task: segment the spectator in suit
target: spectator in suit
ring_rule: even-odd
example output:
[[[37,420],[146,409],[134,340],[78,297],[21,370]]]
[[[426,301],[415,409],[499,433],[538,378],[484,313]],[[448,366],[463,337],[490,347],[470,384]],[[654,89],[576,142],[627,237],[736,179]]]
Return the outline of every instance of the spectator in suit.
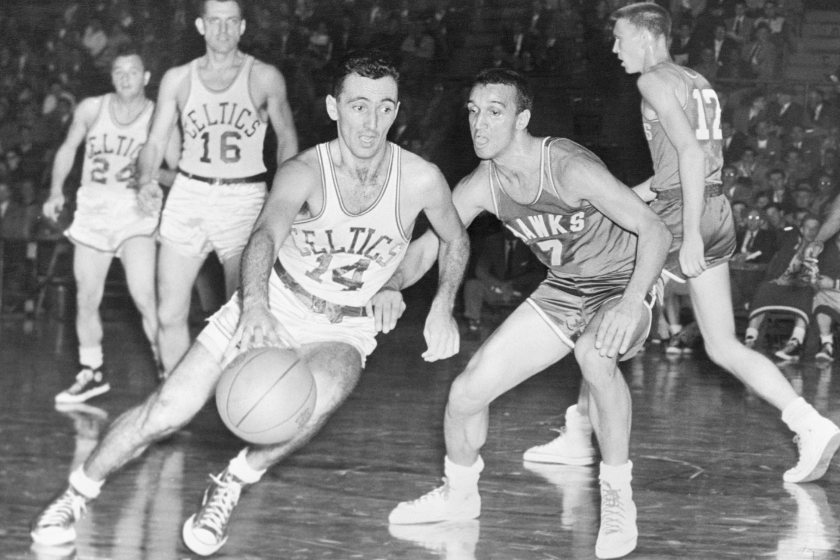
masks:
[[[820,89],[812,88],[808,94],[808,99],[807,126],[812,129],[815,134],[823,135],[827,134],[831,126],[835,126],[840,124],[840,114],[837,108],[826,102],[824,93]]]
[[[833,362],[835,356],[834,349],[833,324],[840,319],[840,247],[838,247],[838,237],[834,236],[826,245],[825,249],[819,256],[816,283],[817,291],[813,299],[813,313],[819,329],[820,341],[820,349],[815,356],[817,360]]]
[[[735,129],[746,135],[750,134],[753,128],[759,119],[766,118],[766,108],[767,102],[765,96],[760,92],[755,92],[749,99],[749,103],[741,105],[733,111],[732,122]]]
[[[714,85],[717,79],[718,71],[718,66],[714,58],[713,50],[709,47],[705,47],[701,49],[700,57],[700,61],[691,68],[703,76],[713,85]]]
[[[777,63],[779,59],[779,51],[775,44],[770,41],[770,33],[769,28],[765,25],[761,25],[756,27],[754,40],[750,41],[742,47],[741,56],[743,61],[747,66],[751,75],[756,79],[763,82],[772,81],[775,75]]]
[[[769,105],[767,109],[768,118],[775,127],[778,136],[782,136],[788,133],[796,125],[802,125],[805,120],[805,108],[799,103],[793,101],[793,89],[789,86],[781,86],[775,93],[775,101]]]
[[[784,153],[784,157],[783,166],[786,171],[789,183],[793,185],[798,185],[801,183],[808,183],[814,171],[814,169],[802,160],[800,151],[795,148],[789,148]]]
[[[788,215],[792,214],[795,207],[791,190],[789,185],[787,172],[781,168],[775,168],[769,172],[767,181],[768,193],[770,196],[770,203],[778,204],[783,214]]]
[[[753,19],[748,16],[745,2],[741,1],[735,3],[734,8],[734,16],[726,21],[727,36],[741,46],[748,44],[752,37],[753,27]]]
[[[723,66],[728,59],[728,53],[733,50],[738,51],[740,46],[731,38],[727,36],[725,24],[721,22],[716,24],[714,28],[713,35],[710,39],[705,42],[705,46],[710,47],[713,52],[714,59],[719,68]]]
[[[746,177],[751,179],[753,183],[753,187],[759,190],[765,188],[768,176],[768,169],[767,164],[756,156],[756,149],[748,144],[744,149],[741,157],[734,165],[738,173],[739,177]]]
[[[721,170],[722,186],[723,192],[731,202],[741,201],[749,205],[753,197],[753,187],[752,182],[749,178],[739,177],[737,171],[733,165],[729,164],[725,164]]]
[[[838,193],[835,187],[835,180],[829,175],[821,174],[816,177],[816,190],[811,212],[821,218],[825,218],[830,206],[830,202],[836,197]]]
[[[692,36],[692,27],[690,21],[683,21],[678,27],[673,37],[669,51],[674,62],[683,66],[692,66],[698,62],[697,49],[696,41]]]
[[[799,359],[810,318],[815,290],[813,286],[816,279],[816,269],[811,265],[817,261],[806,256],[806,249],[815,238],[820,227],[820,220],[813,216],[808,216],[803,219],[798,236],[788,236],[769,264],[765,280],[760,284],[752,301],[749,324],[745,334],[745,346],[752,348],[757,344],[760,326],[767,312],[772,311],[792,314],[795,318],[794,329],[784,347],[773,353],[776,357],[786,361]]]
[[[748,137],[747,145],[755,150],[756,157],[762,159],[767,162],[771,162],[777,159],[781,156],[782,142],[776,135],[772,134],[773,130],[769,120],[765,118],[762,118],[757,121],[753,130],[753,134]]]
[[[748,139],[747,135],[735,129],[730,121],[724,120],[721,124],[721,128],[723,139],[723,153],[724,163],[730,164],[740,159],[744,149],[746,148]]]
[[[768,264],[776,252],[777,246],[776,233],[771,229],[767,227],[766,215],[765,211],[759,208],[750,208],[746,216],[746,228],[736,233],[736,251],[732,259],[738,263]]]
[[[764,209],[766,221],[766,225],[765,228],[775,233],[776,234],[778,246],[779,233],[783,231],[787,226],[785,221],[785,217],[779,204],[768,202]]]
[[[820,143],[818,138],[812,134],[806,136],[803,124],[794,124],[789,128],[788,132],[783,138],[783,151],[793,148],[799,150],[803,161],[813,168],[818,167],[820,160]]]
[[[475,266],[475,277],[465,281],[463,290],[465,310],[464,314],[468,321],[470,330],[475,331],[480,328],[482,307],[485,302],[494,305],[515,305],[524,300],[545,277],[545,268],[534,256],[528,246],[504,228],[502,231],[488,235],[481,243]]]
[[[767,0],[764,5],[762,13],[755,18],[755,25],[766,25],[770,31],[770,39],[777,47],[780,51],[792,45],[793,37],[792,29],[786,20],[786,17],[778,11],[776,3],[771,0]]]

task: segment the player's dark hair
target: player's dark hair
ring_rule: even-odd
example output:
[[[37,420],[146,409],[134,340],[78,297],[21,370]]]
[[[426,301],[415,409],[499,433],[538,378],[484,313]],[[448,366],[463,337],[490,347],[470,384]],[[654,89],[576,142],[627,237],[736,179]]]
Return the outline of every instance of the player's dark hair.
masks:
[[[653,2],[640,2],[625,6],[615,11],[611,16],[611,21],[617,21],[621,19],[626,19],[635,27],[648,30],[655,37],[663,36],[666,40],[670,39],[672,24],[671,17],[668,11],[664,8]]]
[[[246,8],[245,0],[214,0],[220,2],[233,2],[237,4],[239,8],[241,17],[245,20]],[[206,3],[211,0],[196,0],[196,12],[200,18],[205,15],[206,7]]]
[[[400,74],[392,57],[382,51],[372,50],[351,52],[343,58],[337,66],[333,78],[333,97],[338,98],[343,90],[344,82],[348,76],[355,74],[361,77],[375,80],[387,77],[393,78],[399,84]]]
[[[115,53],[111,64],[112,68],[115,61],[120,57],[135,56],[139,57],[145,69],[145,62],[141,48],[135,42],[127,42],[119,45]]]
[[[517,114],[525,110],[532,110],[533,104],[533,96],[532,91],[527,79],[521,74],[513,70],[501,68],[490,68],[481,71],[474,77],[472,87],[491,85],[495,84],[512,86],[516,91],[516,110]]]

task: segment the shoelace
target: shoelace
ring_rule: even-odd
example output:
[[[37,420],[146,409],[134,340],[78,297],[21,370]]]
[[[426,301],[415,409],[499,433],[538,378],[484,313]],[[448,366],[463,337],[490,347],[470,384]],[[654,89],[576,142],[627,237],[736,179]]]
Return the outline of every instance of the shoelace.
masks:
[[[407,503],[410,505],[419,505],[433,500],[442,495],[443,499],[447,499],[449,494],[449,487],[447,478],[443,476],[442,480],[445,484],[443,486],[439,487],[415,500]]]
[[[94,380],[96,376],[93,370],[85,366],[76,376],[76,383],[67,391],[71,393],[76,393],[81,391],[90,381]]]
[[[242,486],[233,479],[232,475],[225,473],[217,476],[209,475],[216,486],[212,491],[209,499],[202,509],[201,513],[195,524],[209,528],[215,534],[221,536],[224,532],[224,528],[234,507],[238,502],[241,492]]]
[[[606,489],[602,491],[601,522],[601,530],[606,534],[620,532],[623,528],[625,517],[625,513],[621,503],[619,491],[614,489],[607,483],[602,481],[601,483]]]
[[[77,494],[71,490],[67,490],[62,496],[51,504],[42,514],[38,520],[37,525],[39,527],[62,526],[79,519],[86,508],[86,503],[83,497]]]

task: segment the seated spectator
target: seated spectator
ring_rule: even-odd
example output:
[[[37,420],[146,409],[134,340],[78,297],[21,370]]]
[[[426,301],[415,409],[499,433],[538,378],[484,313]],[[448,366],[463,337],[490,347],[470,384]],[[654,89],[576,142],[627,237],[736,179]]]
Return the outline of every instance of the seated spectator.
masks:
[[[770,40],[770,33],[769,28],[765,25],[756,26],[755,39],[744,46],[741,52],[742,61],[746,64],[749,71],[749,75],[759,81],[764,82],[772,81],[775,77],[777,63],[779,59],[779,52],[776,46]]]
[[[723,166],[721,173],[723,192],[731,202],[740,201],[750,204],[754,194],[752,180],[746,177],[738,177],[737,171],[734,166],[728,164]]]
[[[732,295],[732,301],[734,309],[743,309],[752,298],[759,283],[764,276],[767,266],[776,251],[776,231],[767,227],[766,216],[764,210],[757,208],[750,208],[746,217],[746,227],[742,230],[737,230],[735,251],[730,262],[730,276]]]
[[[783,169],[779,168],[774,168],[769,174],[767,181],[768,193],[770,196],[770,202],[778,204],[785,215],[789,214],[793,212],[794,208],[794,202],[791,189],[789,185],[787,172]]]
[[[736,169],[739,177],[745,177],[752,180],[754,188],[760,190],[765,188],[768,178],[768,168],[766,163],[757,157],[755,148],[750,146],[746,146],[740,159],[733,164]]]
[[[805,250],[816,237],[821,222],[814,216],[807,216],[803,220],[797,236],[789,235],[784,238],[778,251],[769,264],[765,279],[758,287],[750,307],[750,317],[744,343],[747,347],[752,348],[757,344],[760,327],[767,312],[773,311],[793,314],[795,318],[793,332],[783,348],[775,352],[775,356],[785,361],[796,360],[801,356],[803,342],[810,319],[814,294],[815,268],[816,259],[806,259]]]
[[[691,68],[703,76],[713,85],[714,85],[717,79],[718,69],[718,65],[714,58],[714,51],[709,47],[705,47],[701,50],[700,57],[700,61]]]
[[[0,180],[0,241],[3,245],[3,273],[4,291],[11,296],[1,303],[5,311],[21,309],[25,299],[25,292],[28,280],[27,242],[31,237],[35,214],[17,200],[11,186],[7,180]]]
[[[757,121],[767,117],[767,102],[765,96],[760,92],[753,92],[749,99],[748,104],[742,104],[733,111],[732,120],[733,126],[739,131],[746,135],[750,135]]]
[[[777,136],[773,134],[774,130],[767,118],[759,118],[756,123],[751,134],[748,136],[747,145],[755,150],[756,158],[762,159],[766,162],[772,162],[781,156],[781,142]]]
[[[736,200],[731,203],[733,220],[736,233],[745,229],[746,227],[746,217],[748,209],[748,204],[744,201],[740,200]]]
[[[823,219],[829,210],[829,204],[838,194],[834,184],[834,179],[828,175],[822,174],[817,176],[816,185],[816,190],[812,207],[812,213]]]
[[[778,234],[787,227],[784,214],[781,209],[780,205],[776,203],[768,203],[764,208],[766,224],[766,229],[775,232],[777,239],[777,246],[778,244]]]
[[[824,93],[819,88],[811,88],[808,94],[806,115],[808,128],[811,129],[814,134],[822,136],[828,134],[830,128],[840,122],[840,109],[829,103],[825,99]]]
[[[545,268],[536,258],[527,245],[517,238],[505,228],[503,231],[489,235],[481,242],[475,266],[475,277],[467,280],[463,287],[465,314],[471,331],[477,331],[480,327],[482,319],[482,307],[485,302],[491,305],[516,305],[525,299],[545,277]]]
[[[721,130],[723,138],[723,153],[724,163],[731,164],[740,159],[747,144],[748,136],[734,128],[730,121],[724,120],[721,124]]]
[[[820,348],[815,357],[819,360],[834,361],[834,339],[832,330],[834,322],[840,320],[840,247],[837,246],[840,239],[836,236],[826,244],[818,259],[818,272],[816,281],[817,291],[813,300],[813,313],[819,329],[820,341]]]
[[[783,151],[785,152],[789,149],[794,148],[800,151],[802,160],[812,168],[816,168],[820,160],[820,143],[819,138],[812,134],[806,135],[804,126],[801,124],[793,124],[788,130],[786,135],[783,136]]]
[[[792,46],[795,39],[792,28],[788,23],[785,16],[778,11],[776,3],[771,0],[767,0],[760,15],[755,18],[755,26],[766,25],[770,32],[770,39],[776,46],[781,53],[781,51]]]
[[[670,54],[675,63],[685,66],[695,65],[698,61],[696,41],[692,41],[692,27],[690,21],[684,20],[677,27],[673,35],[669,51]]]
[[[747,15],[747,9],[745,1],[737,1],[734,5],[734,16],[726,20],[727,36],[741,46],[745,45],[751,40],[753,29],[753,19]]]
[[[802,159],[801,152],[795,148],[788,148],[784,153],[784,159],[782,164],[786,171],[788,179],[791,184],[797,185],[803,182],[808,182],[815,170]]]
[[[804,124],[805,114],[805,109],[800,103],[793,101],[793,88],[790,86],[782,86],[775,91],[775,100],[767,107],[767,116],[774,128],[777,136],[782,137],[787,136],[791,130],[793,126]]]

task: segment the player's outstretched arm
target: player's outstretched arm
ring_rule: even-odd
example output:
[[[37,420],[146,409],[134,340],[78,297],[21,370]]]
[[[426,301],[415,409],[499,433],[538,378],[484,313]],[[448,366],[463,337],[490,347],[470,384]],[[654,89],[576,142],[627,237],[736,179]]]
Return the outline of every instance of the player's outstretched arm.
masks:
[[[707,268],[704,255],[704,248],[700,228],[701,217],[704,204],[705,174],[704,152],[696,137],[696,132],[692,127],[682,108],[684,100],[679,99],[674,86],[668,79],[668,75],[663,72],[651,72],[642,75],[637,82],[643,98],[654,110],[678,156],[680,178],[683,202],[683,240],[680,252],[680,264],[683,271],[689,277],[697,276]]]
[[[277,152],[276,157],[278,166],[298,153],[298,140],[292,112],[288,101],[286,81],[283,76],[275,67],[262,63],[258,63],[256,78],[259,84],[259,88],[267,93],[266,110],[272,127],[277,137]]]
[[[188,77],[188,68],[183,66],[171,69],[165,73],[160,86],[151,127],[147,140],[139,154],[137,162],[138,201],[142,209],[150,214],[154,214],[160,210],[163,199],[163,193],[155,178],[167,153],[169,141],[176,127],[178,115],[178,93],[184,82]]]
[[[274,346],[294,348],[299,346],[295,339],[276,319],[270,312],[268,294],[268,283],[272,267],[282,245],[290,233],[293,222],[299,211],[320,182],[320,176],[317,169],[313,169],[299,158],[294,158],[283,165],[276,173],[271,191],[256,222],[242,256],[241,276],[242,311],[239,324],[225,353],[232,352],[236,346],[241,352],[253,347]]]
[[[572,185],[573,190],[579,197],[587,200],[609,219],[638,237],[635,267],[624,293],[619,302],[605,313],[596,333],[596,346],[602,356],[614,357],[627,351],[632,341],[632,336],[644,314],[644,298],[660,274],[668,253],[672,237],[665,224],[645,203],[612,175],[603,164],[591,155],[581,154],[560,166],[555,164],[555,169],[561,184]]]
[[[46,217],[52,220],[56,220],[64,205],[63,185],[73,166],[77,149],[85,139],[86,134],[96,118],[102,98],[89,98],[82,101],[76,109],[65,140],[56,152],[52,168],[50,196],[43,206],[43,212]]]

